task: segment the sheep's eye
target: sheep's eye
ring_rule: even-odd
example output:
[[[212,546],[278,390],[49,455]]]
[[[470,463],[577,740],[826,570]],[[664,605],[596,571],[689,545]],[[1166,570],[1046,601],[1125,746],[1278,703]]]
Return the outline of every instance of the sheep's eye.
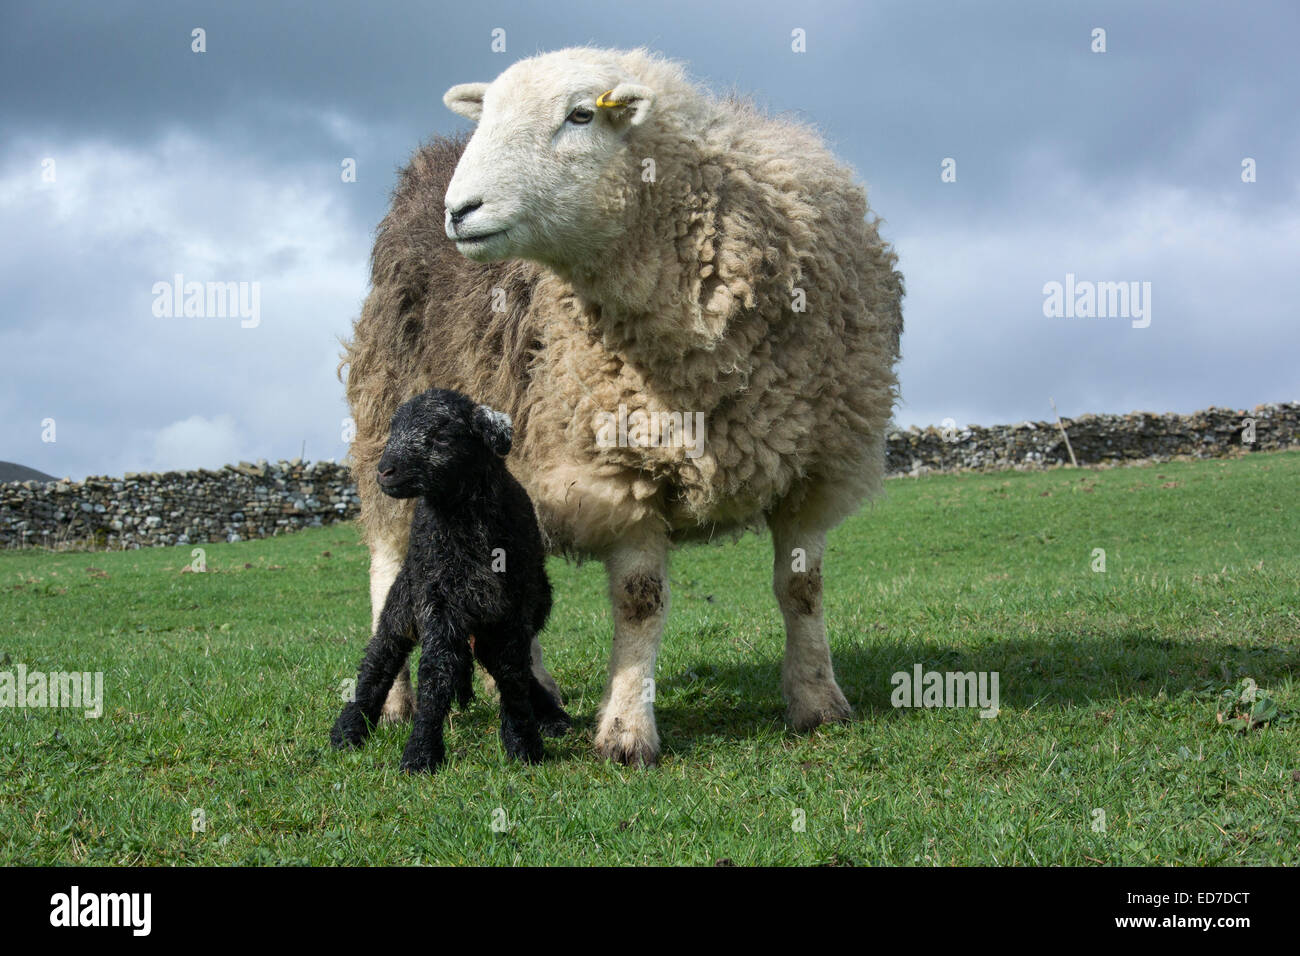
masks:
[[[590,109],[582,107],[577,107],[571,111],[566,120],[577,125],[582,125],[590,123],[594,117],[594,111]]]
[[[429,437],[430,443],[440,446],[445,446],[449,444],[448,439],[443,435],[436,433],[431,433]]]

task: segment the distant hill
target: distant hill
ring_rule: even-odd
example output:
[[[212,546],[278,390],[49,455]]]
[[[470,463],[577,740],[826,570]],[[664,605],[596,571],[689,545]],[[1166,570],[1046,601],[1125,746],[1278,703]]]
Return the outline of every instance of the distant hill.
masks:
[[[18,482],[31,480],[44,482],[57,481],[55,477],[25,466],[9,462],[0,461],[0,482]]]

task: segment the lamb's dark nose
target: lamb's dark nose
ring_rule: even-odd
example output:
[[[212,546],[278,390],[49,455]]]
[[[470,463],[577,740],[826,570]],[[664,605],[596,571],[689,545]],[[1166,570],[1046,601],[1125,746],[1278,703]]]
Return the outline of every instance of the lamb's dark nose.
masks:
[[[396,470],[391,466],[386,468],[380,467],[378,471],[378,475],[380,479],[387,479],[392,477]]]
[[[459,226],[465,217],[482,206],[483,204],[481,200],[475,200],[463,204],[459,207],[448,211],[453,226]]]

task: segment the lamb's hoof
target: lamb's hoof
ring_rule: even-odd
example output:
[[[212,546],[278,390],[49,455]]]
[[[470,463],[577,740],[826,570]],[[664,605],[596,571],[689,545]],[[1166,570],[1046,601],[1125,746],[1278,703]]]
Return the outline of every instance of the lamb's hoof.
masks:
[[[409,748],[403,755],[400,766],[401,771],[408,774],[415,774],[434,773],[445,760],[445,753],[438,751],[424,751],[412,752]]]
[[[540,735],[535,740],[520,744],[507,750],[508,756],[515,760],[529,764],[537,764],[542,762],[544,758],[544,749]]]
[[[330,732],[331,745],[336,749],[353,749],[362,746],[369,734],[369,729],[366,724],[364,715],[353,705],[349,705],[339,716]]]
[[[388,696],[381,712],[380,719],[380,724],[404,723],[412,720],[415,712],[415,702],[409,688],[403,688],[400,692],[395,688]]]
[[[614,718],[607,724],[603,725],[596,738],[595,745],[597,752],[607,759],[625,765],[646,767],[655,766],[659,755],[659,739],[653,725],[647,728],[634,728],[620,718]]]
[[[562,709],[557,708],[555,712],[539,717],[539,724],[542,735],[547,737],[556,738],[564,736],[572,726],[572,718]]]
[[[436,772],[441,762],[416,758],[418,759],[409,760],[403,759],[400,765],[401,772],[409,775],[424,774],[432,774]]]
[[[852,708],[836,684],[832,683],[802,686],[798,693],[788,695],[787,721],[798,732],[809,731],[825,723],[850,721],[853,715]]]
[[[533,725],[522,728],[503,724],[500,733],[502,747],[509,758],[522,762],[532,764],[540,763],[544,758],[544,748],[542,739],[537,726]]]

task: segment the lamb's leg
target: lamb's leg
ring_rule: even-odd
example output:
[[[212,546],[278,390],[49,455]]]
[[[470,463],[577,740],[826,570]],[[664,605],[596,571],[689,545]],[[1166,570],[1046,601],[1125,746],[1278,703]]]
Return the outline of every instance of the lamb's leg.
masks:
[[[562,696],[557,683],[553,677],[544,667],[542,651],[538,637],[532,637],[530,650],[531,668],[534,679],[539,686],[551,699],[553,707],[563,713],[562,706]],[[484,672],[483,679],[485,691],[489,694],[494,694],[498,691],[490,674]]]
[[[552,698],[555,708],[561,709],[562,697],[558,684],[544,666],[542,651],[538,636],[534,636],[530,643],[530,652],[531,672],[536,681]]]
[[[419,669],[418,703],[411,732],[401,760],[401,769],[408,773],[433,772],[445,760],[444,724],[466,669],[473,667],[468,646],[468,634],[458,633],[449,622],[433,612],[429,612],[418,621],[422,642]]]
[[[529,675],[529,695],[533,711],[537,718],[543,734],[552,737],[559,737],[564,735],[572,725],[572,720],[568,714],[552,695],[537,679],[533,673]]]
[[[822,595],[822,562],[826,538],[826,530],[799,519],[801,515],[779,512],[769,520],[774,542],[774,591],[784,619],[786,631],[786,649],[782,672],[783,694],[787,704],[787,719],[796,730],[806,730],[828,721],[849,719],[853,711],[835,680],[823,616]]]
[[[395,540],[379,539],[371,543],[370,588],[372,607],[372,634],[377,632],[388,592],[400,571],[404,557],[404,538],[401,548]],[[392,684],[383,706],[380,719],[385,723],[409,720],[414,712],[414,702],[410,679],[409,663],[404,660],[400,670]]]
[[[396,674],[407,666],[406,661],[414,644],[413,619],[409,580],[405,574],[399,574],[389,591],[359,670],[353,701],[345,705],[331,732],[331,743],[339,748],[360,746],[380,719],[381,711]]]
[[[505,753],[514,759],[530,763],[541,762],[543,755],[543,746],[538,720],[533,708],[531,687],[539,686],[531,673],[529,647],[532,635],[507,628],[478,635],[474,647],[475,655],[495,681],[500,697],[500,736]]]
[[[605,558],[614,618],[614,633],[607,685],[600,709],[595,747],[604,757],[628,764],[650,765],[658,761],[659,743],[653,708],[655,663],[669,608],[666,536],[652,531],[628,536]]]

